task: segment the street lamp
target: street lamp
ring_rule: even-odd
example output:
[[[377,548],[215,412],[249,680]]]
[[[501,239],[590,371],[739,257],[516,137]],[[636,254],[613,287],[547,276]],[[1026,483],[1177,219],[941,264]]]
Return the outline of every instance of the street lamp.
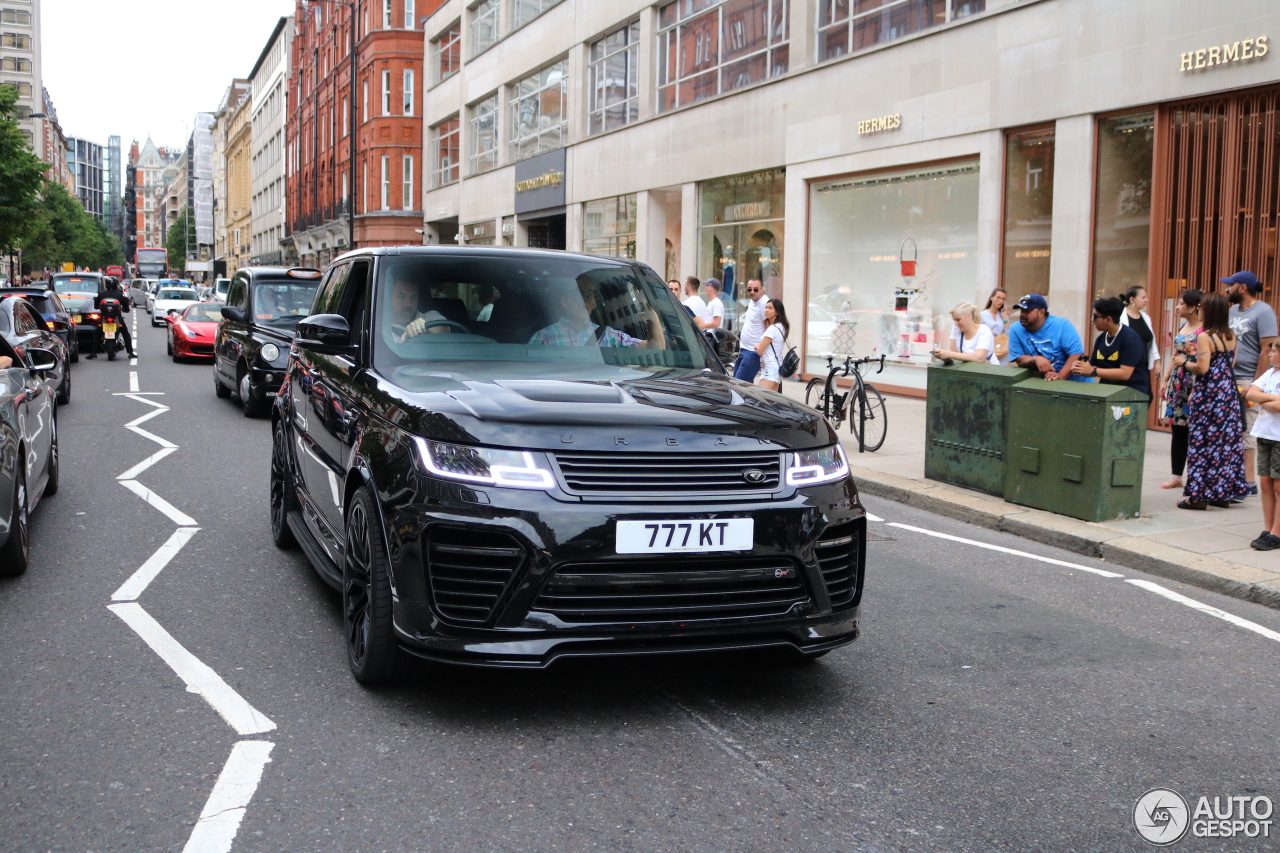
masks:
[[[356,51],[357,43],[356,33],[358,14],[358,0],[316,0],[316,2],[328,2],[347,7],[350,12],[349,47],[349,180],[350,194],[348,200],[348,250],[355,249],[355,201],[358,196],[357,189],[356,151],[357,111],[356,97],[357,89],[356,77],[357,73]],[[318,121],[318,115],[312,118]]]

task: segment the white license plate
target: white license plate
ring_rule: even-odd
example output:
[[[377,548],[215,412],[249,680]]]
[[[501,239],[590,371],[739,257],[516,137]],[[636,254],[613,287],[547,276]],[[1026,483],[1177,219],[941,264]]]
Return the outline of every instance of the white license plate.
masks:
[[[749,551],[753,546],[754,518],[732,518],[728,519],[689,519],[642,521],[619,521],[616,525],[616,546],[618,554],[704,553],[731,551]]]

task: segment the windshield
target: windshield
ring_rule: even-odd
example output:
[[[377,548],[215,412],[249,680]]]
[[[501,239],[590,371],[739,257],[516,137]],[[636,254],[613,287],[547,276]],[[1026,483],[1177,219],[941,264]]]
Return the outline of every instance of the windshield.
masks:
[[[220,311],[222,304],[200,303],[189,307],[184,311],[183,319],[194,322],[217,322],[222,319]]]
[[[701,369],[713,366],[691,320],[658,277],[632,266],[570,256],[512,257],[481,255],[468,257],[441,256],[390,259],[381,265],[375,300],[374,364],[410,388],[415,377],[427,378],[448,362],[477,362],[600,365],[635,368],[648,372],[663,368]]]
[[[70,292],[90,292],[95,293],[99,291],[99,280],[95,277],[90,277],[75,275],[54,275],[53,282],[55,291],[60,294]]]
[[[194,301],[198,297],[194,290],[180,289],[170,289],[166,288],[160,290],[156,298],[159,300],[171,300]]]
[[[259,284],[254,291],[254,319],[258,322],[274,325],[293,325],[311,313],[311,308],[318,285],[318,280],[286,280]]]

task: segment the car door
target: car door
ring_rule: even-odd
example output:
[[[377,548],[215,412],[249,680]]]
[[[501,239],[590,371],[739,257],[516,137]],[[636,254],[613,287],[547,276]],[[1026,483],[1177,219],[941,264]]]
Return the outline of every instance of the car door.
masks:
[[[42,315],[28,302],[24,301],[18,306],[26,315],[25,324],[33,327],[30,346],[46,350],[53,354],[57,360],[57,366],[52,370],[47,372],[46,377],[50,387],[55,392],[61,386],[65,372],[69,369],[67,348],[55,331],[50,330]]]
[[[234,279],[228,295],[227,306],[239,309],[245,315],[243,320],[223,319],[219,324],[215,339],[215,370],[221,375],[224,386],[234,388],[237,380],[236,370],[242,356],[245,341],[249,333],[248,308],[248,295],[250,287],[250,278],[248,273],[239,273]]]
[[[330,401],[334,382],[331,374],[339,368],[329,356],[302,345],[299,339],[295,359],[295,374],[290,384],[290,406],[296,443],[294,454],[304,491],[304,519],[337,564],[341,565],[342,479],[330,449],[332,444],[326,440],[330,427],[327,422],[332,416]],[[337,313],[351,265],[345,262],[329,267],[312,307],[312,314]]]
[[[53,427],[52,423],[55,389],[62,378],[31,370],[28,348],[43,348],[40,332],[43,327],[32,309],[24,302],[14,300],[12,304],[13,348],[21,360],[24,386],[20,411],[21,431],[27,448],[26,469],[28,487],[33,489],[38,485],[37,480],[47,465]]]

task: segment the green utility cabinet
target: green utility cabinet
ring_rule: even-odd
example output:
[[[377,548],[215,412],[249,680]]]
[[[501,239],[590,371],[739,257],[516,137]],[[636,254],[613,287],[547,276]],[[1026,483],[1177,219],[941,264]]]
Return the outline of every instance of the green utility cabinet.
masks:
[[[930,479],[1000,496],[1004,495],[1006,475],[1006,454],[1010,392],[1014,384],[1036,375],[1034,370],[981,363],[959,362],[949,366],[938,364],[929,366],[926,420],[925,476]]]
[[[1089,521],[1101,521],[1136,517],[1140,510],[1148,402],[1145,396],[1125,386],[1055,380],[1031,379],[1013,385],[1009,415],[1009,455],[1004,496],[1007,501]]]

